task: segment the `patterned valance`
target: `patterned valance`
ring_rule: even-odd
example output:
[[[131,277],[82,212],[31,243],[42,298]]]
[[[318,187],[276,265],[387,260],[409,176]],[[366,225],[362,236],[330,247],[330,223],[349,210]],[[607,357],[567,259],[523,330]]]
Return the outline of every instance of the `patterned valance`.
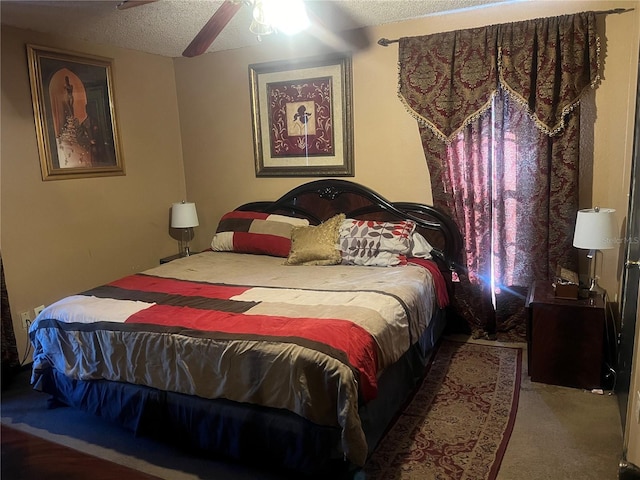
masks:
[[[489,108],[492,99],[500,86],[526,108],[538,127],[551,137],[563,130],[565,117],[578,103],[587,86],[595,87],[599,79],[599,40],[596,30],[596,16],[594,12],[583,12],[577,14],[531,20],[415,37],[407,37],[399,39],[399,96],[411,114],[444,141],[450,142],[462,128]]]

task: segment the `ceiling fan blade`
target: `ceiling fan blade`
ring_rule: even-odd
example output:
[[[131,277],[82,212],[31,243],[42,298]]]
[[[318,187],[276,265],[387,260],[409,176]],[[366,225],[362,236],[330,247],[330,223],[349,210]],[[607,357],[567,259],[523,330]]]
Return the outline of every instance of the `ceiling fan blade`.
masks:
[[[184,51],[182,55],[186,57],[192,57],[200,55],[204,53],[242,6],[242,4],[229,0],[225,0],[223,4],[217,9],[209,20],[202,28],[187,47]]]
[[[130,8],[139,6],[150,3],[153,3],[159,0],[124,0],[122,1],[116,5],[116,8],[120,10],[124,10]]]

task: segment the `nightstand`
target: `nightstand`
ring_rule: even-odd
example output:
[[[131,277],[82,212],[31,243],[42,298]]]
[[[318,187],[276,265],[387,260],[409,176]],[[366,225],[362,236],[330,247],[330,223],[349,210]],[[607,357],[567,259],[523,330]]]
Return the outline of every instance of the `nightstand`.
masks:
[[[183,255],[179,253],[169,256],[165,257],[160,259],[160,264],[163,264],[168,263],[179,258],[183,258]]]
[[[556,298],[551,282],[536,282],[530,287],[526,304],[529,310],[527,329],[529,375],[532,381],[564,386],[588,389],[601,388],[604,358],[605,310],[605,303],[602,297],[596,297],[575,300]]]

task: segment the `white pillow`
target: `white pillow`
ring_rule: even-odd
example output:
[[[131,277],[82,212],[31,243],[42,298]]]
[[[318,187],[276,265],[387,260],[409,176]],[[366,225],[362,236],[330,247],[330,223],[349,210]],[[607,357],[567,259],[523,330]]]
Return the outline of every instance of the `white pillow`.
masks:
[[[425,238],[421,234],[417,232],[413,232],[411,239],[411,244],[410,251],[408,256],[417,258],[430,259],[432,258],[431,252],[433,248]]]

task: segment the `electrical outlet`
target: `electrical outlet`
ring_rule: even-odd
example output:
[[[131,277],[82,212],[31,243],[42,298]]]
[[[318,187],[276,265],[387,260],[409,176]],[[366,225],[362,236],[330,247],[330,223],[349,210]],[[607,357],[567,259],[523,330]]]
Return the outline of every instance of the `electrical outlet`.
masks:
[[[27,330],[31,321],[30,315],[29,312],[23,312],[20,314],[21,318],[22,326],[24,330]]]
[[[34,318],[36,318],[45,307],[44,305],[40,305],[40,306],[34,308],[34,312],[35,316]]]

